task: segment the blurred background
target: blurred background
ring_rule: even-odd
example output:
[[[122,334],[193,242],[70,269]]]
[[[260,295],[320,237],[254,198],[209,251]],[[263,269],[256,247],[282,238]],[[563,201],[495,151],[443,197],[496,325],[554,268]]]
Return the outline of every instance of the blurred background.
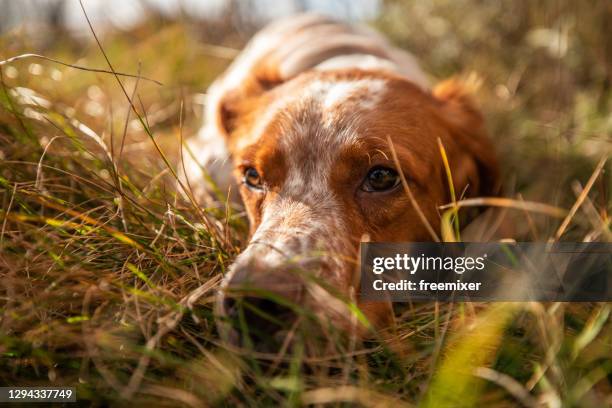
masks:
[[[135,0],[128,1],[113,0],[87,0],[86,4],[90,18],[94,22],[128,29],[143,22],[149,12],[158,13],[171,20],[185,16],[202,21],[216,20],[231,13],[234,23],[233,29],[243,31],[243,24],[261,24],[272,19],[303,11],[315,11],[346,20],[361,20],[375,18],[380,12],[383,3],[378,0],[339,0],[335,1],[315,0],[289,0],[281,2],[270,0]],[[68,0],[27,0],[19,2],[4,0],[0,3],[4,12],[0,19],[2,31],[26,22],[32,28],[38,24],[62,25],[77,32],[87,28],[78,1]]]

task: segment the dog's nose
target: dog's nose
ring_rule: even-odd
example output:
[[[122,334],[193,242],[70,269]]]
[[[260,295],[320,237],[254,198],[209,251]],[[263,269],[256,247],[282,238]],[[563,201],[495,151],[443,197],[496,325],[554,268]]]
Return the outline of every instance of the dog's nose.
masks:
[[[227,297],[246,297],[265,298],[273,300],[278,299],[282,302],[296,303],[300,301],[304,287],[304,282],[298,270],[294,270],[290,268],[275,268],[267,269],[261,266],[257,267],[253,264],[249,264],[245,267],[237,268],[233,273],[230,279],[225,286],[222,294]]]
[[[291,272],[283,271],[251,272],[237,271],[221,292],[219,301],[220,311],[226,327],[227,339],[236,346],[251,347],[261,351],[277,351],[296,321],[298,314],[296,312],[298,303],[301,299],[304,286],[301,280]]]
[[[224,302],[224,308],[231,327],[228,340],[236,346],[249,347],[262,351],[267,351],[271,352],[278,351],[297,318],[297,313],[287,304],[283,304],[271,299],[262,298],[249,296],[250,297],[225,297]]]

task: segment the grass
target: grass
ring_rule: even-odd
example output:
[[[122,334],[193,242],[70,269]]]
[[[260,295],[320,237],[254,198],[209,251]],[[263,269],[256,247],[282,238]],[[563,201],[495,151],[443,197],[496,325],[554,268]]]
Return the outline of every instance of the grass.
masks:
[[[99,405],[132,403],[174,406],[247,406],[323,404],[377,406],[565,406],[598,407],[612,404],[610,304],[526,303],[522,304],[420,303],[397,306],[397,329],[362,343],[335,343],[335,353],[313,354],[305,342],[278,357],[238,351],[221,344],[212,313],[213,297],[219,280],[248,237],[245,215],[222,200],[202,210],[176,193],[174,177],[182,138],[195,133],[201,121],[202,92],[244,42],[228,30],[211,39],[191,21],[166,21],[154,15],[147,23],[126,32],[111,31],[99,39],[115,71],[159,80],[163,86],[141,78],[119,77],[133,108],[113,74],[80,70],[30,57],[0,65],[0,382],[4,385],[76,385],[79,398]],[[388,0],[378,24],[395,42],[414,50],[428,70],[440,78],[450,74],[475,71],[484,81],[478,96],[505,167],[505,198],[461,201],[443,210],[443,230],[434,232],[448,240],[458,238],[454,220],[471,205],[500,207],[504,217],[514,217],[517,228],[504,238],[519,240],[610,240],[609,159],[612,128],[610,77],[610,9],[605,1],[588,6],[557,1],[555,7],[527,2],[479,3],[473,14],[461,12],[474,1],[437,1],[433,6]],[[16,31],[0,36],[0,59],[33,52],[73,65],[109,70],[96,43],[72,37],[59,29],[48,34],[55,42]],[[568,40],[565,54],[559,55],[559,38]]]

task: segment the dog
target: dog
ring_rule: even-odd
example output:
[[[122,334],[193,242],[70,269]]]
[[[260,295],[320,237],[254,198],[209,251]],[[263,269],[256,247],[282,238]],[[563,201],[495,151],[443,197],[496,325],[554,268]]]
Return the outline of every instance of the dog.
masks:
[[[448,158],[455,190],[464,197],[491,194],[497,183],[498,165],[494,148],[487,134],[482,115],[472,101],[467,87],[454,78],[432,87],[412,54],[393,46],[372,29],[348,25],[320,15],[306,14],[275,22],[256,34],[241,54],[209,88],[203,129],[185,148],[185,175],[197,194],[205,201],[211,178],[220,189],[239,192],[250,223],[250,241],[225,275],[217,298],[216,313],[223,320],[238,316],[237,301],[245,297],[265,313],[285,322],[295,321],[295,310],[257,294],[264,292],[301,306],[343,331],[355,324],[347,305],[354,301],[372,327],[382,327],[392,322],[391,304],[360,301],[358,287],[359,278],[355,262],[362,239],[387,242],[432,240],[423,216],[435,231],[441,226],[438,206],[452,201],[439,145],[441,141]],[[242,316],[248,325],[271,335],[277,330],[257,313],[249,312]],[[244,345],[244,338],[226,327],[231,342]],[[403,173],[417,205],[411,201],[400,178]],[[247,286],[248,292],[236,290]]]

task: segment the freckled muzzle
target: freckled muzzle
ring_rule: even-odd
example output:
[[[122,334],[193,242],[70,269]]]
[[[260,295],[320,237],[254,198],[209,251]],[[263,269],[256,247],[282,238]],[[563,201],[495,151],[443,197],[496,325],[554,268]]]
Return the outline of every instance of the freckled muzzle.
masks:
[[[329,305],[333,302],[332,297],[318,284],[322,282],[340,290],[345,289],[348,285],[340,285],[336,277],[341,266],[337,258],[329,255],[320,255],[324,251],[314,251],[316,241],[304,236],[294,236],[283,242],[282,249],[258,242],[252,242],[238,258],[223,281],[221,289],[217,295],[216,310],[217,323],[223,338],[234,346],[251,348],[263,352],[276,352],[288,342],[303,323],[311,323],[313,318],[327,320],[331,317]]]
[[[223,337],[232,344],[236,346],[253,348],[262,351],[274,351],[280,348],[285,338],[294,327],[299,317],[306,290],[306,285],[299,266],[288,262],[284,265],[271,265],[252,255],[252,251],[247,250],[235,263],[223,282],[222,287],[217,296],[216,312],[218,325]]]
[[[284,190],[274,199],[267,202],[262,214],[260,223],[254,233],[248,246],[237,259],[224,279],[217,298],[216,309],[217,322],[222,336],[235,345],[265,351],[278,351],[298,331],[310,330],[325,324],[343,314],[334,309],[339,301],[330,294],[329,288],[333,288],[336,294],[346,295],[350,286],[352,266],[345,260],[350,256],[354,256],[354,249],[346,241],[347,234],[341,220],[340,211],[330,193],[313,194],[317,187],[304,182],[285,185]]]

